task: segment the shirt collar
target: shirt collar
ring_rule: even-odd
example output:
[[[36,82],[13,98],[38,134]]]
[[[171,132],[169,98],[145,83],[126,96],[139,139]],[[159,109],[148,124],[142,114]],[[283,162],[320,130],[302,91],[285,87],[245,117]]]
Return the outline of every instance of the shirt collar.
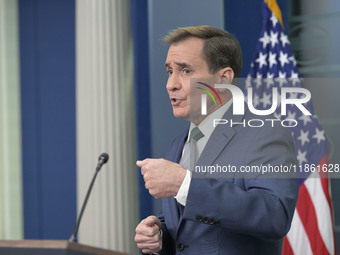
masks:
[[[212,133],[214,129],[213,124],[213,120],[216,119],[221,119],[227,110],[228,110],[232,103],[232,99],[227,102],[227,103],[210,114],[197,126],[207,139],[209,139],[209,138]],[[188,136],[189,138],[190,134],[191,130],[196,126],[195,124],[191,122]]]

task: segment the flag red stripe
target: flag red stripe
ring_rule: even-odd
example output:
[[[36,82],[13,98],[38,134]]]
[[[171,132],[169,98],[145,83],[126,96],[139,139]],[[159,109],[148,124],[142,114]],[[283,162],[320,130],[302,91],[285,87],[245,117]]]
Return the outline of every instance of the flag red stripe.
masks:
[[[282,253],[284,255],[294,255],[294,253],[292,249],[289,241],[287,237],[285,237],[283,242],[283,246]]]
[[[328,255],[329,253],[326,247],[320,234],[319,229],[317,223],[317,219],[313,202],[304,184],[301,184],[299,191],[299,196],[297,204],[297,210],[299,214],[304,227],[310,242],[311,247],[314,254],[323,255]]]
[[[330,208],[331,208],[332,219],[333,219],[333,215],[332,204],[329,192],[329,184],[328,173],[320,173],[321,178],[321,182],[323,189],[325,195]],[[322,170],[322,166],[327,165],[328,165],[328,157],[326,154],[321,160],[319,164],[319,166]]]
[[[328,173],[324,173],[326,174],[321,175],[321,182],[323,189],[324,193],[330,208],[332,224],[333,230],[332,229],[333,234],[334,246],[334,255],[338,254],[337,253],[336,246],[336,240],[334,228],[334,220],[332,204],[330,195]],[[321,167],[324,165],[328,165],[328,155],[325,155],[321,160],[319,164],[320,168]]]

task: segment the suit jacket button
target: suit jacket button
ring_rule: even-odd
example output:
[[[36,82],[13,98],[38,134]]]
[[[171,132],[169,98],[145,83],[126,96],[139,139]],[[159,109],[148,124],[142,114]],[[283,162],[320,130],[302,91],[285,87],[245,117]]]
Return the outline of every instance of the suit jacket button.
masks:
[[[214,225],[215,224],[215,220],[213,219],[209,219],[208,222],[209,224]]]
[[[198,215],[196,218],[197,221],[201,222],[202,220],[202,216]]]
[[[185,247],[183,243],[181,243],[177,245],[177,247],[179,251],[183,251]]]
[[[207,217],[203,217],[202,221],[206,224],[208,223],[208,218]]]

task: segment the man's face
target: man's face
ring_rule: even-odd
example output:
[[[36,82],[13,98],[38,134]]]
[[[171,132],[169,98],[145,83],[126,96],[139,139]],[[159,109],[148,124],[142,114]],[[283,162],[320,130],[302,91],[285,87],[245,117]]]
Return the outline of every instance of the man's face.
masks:
[[[169,48],[165,65],[169,76],[166,87],[170,98],[173,109],[173,113],[175,117],[182,118],[191,121],[190,118],[190,78],[216,78],[215,75],[209,74],[207,63],[202,57],[203,40],[195,37],[191,37],[179,42],[171,44],[170,48]]]

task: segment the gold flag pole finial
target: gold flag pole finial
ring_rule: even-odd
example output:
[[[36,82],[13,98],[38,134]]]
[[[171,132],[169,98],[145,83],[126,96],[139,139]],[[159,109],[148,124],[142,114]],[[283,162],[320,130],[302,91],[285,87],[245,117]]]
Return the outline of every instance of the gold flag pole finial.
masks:
[[[282,15],[279,7],[276,1],[277,0],[264,0],[268,5],[269,8],[274,14],[280,22],[282,27],[284,28],[284,26],[282,20]]]

